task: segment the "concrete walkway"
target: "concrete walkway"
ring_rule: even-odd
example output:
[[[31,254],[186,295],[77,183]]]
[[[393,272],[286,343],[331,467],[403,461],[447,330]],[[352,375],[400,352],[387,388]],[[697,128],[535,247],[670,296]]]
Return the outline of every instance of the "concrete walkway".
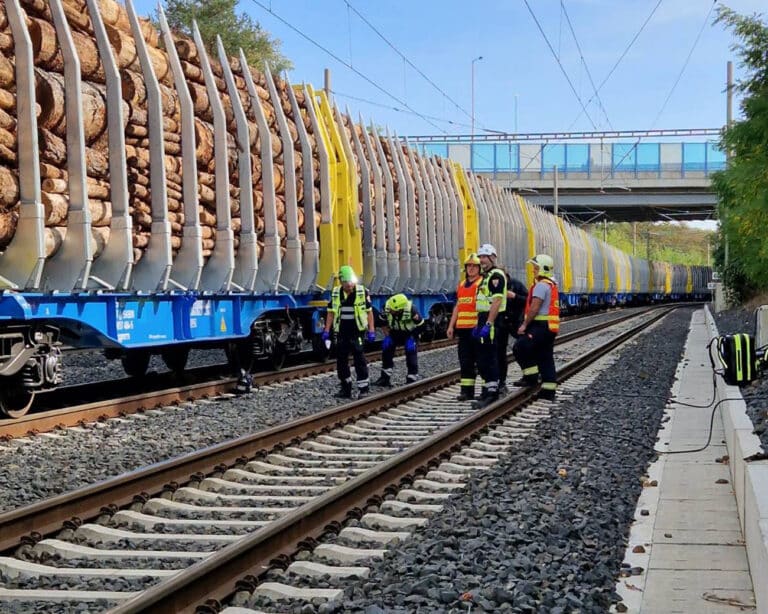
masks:
[[[754,592],[729,467],[721,413],[716,411],[711,445],[702,451],[683,454],[666,454],[650,466],[638,504],[625,560],[631,566],[626,577],[619,578],[617,589],[627,610],[620,606],[611,610],[656,614],[696,614],[754,612]],[[701,448],[707,440],[714,392],[710,362],[707,353],[709,334],[703,309],[693,314],[684,357],[679,366],[673,392],[676,401],[707,407],[693,408],[672,402],[668,407],[656,447],[660,452]]]

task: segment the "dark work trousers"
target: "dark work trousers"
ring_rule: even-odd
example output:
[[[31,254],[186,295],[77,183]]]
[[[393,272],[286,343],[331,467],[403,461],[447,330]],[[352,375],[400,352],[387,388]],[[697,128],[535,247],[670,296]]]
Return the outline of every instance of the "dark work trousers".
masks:
[[[363,348],[362,332],[356,336],[351,337],[340,333],[337,338],[337,374],[341,382],[351,385],[351,373],[348,360],[351,352],[353,355],[358,388],[363,388],[369,386],[369,371]]]
[[[480,375],[483,380],[483,397],[497,394],[499,383],[498,352],[498,346],[496,342],[496,329],[494,325],[490,337],[476,339],[477,353],[477,362]],[[487,313],[480,313],[478,321],[478,329],[483,327],[487,319]]]
[[[391,378],[394,366],[394,357],[397,346],[405,346],[408,339],[412,337],[412,332],[406,331],[394,330],[390,329],[390,333],[393,343],[391,347],[382,351],[382,372]],[[417,351],[410,352],[406,351],[406,357],[407,375],[418,375],[418,356]]]
[[[500,313],[495,322],[495,340],[497,347],[497,358],[499,386],[505,386],[507,381],[508,367],[507,355],[510,332],[502,313]]]
[[[526,328],[526,333],[518,338],[513,348],[513,352],[523,372],[524,377],[533,383],[537,382],[539,372],[542,378],[542,386],[546,385],[553,390],[556,383],[556,372],[554,358],[554,343],[556,335],[550,331],[546,322],[538,322],[534,321]]]
[[[477,374],[477,345],[475,340],[472,335],[472,328],[467,329],[455,329],[455,335],[458,341],[458,354],[460,369],[460,373],[461,393],[470,398],[474,397],[475,382]]]

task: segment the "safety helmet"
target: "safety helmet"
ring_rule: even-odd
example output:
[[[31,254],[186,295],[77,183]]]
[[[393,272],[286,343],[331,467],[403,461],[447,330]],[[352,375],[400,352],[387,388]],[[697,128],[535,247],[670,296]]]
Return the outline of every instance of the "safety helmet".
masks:
[[[338,275],[341,283],[357,283],[357,278],[354,271],[352,267],[348,265],[344,265],[340,267]]]
[[[405,294],[397,294],[388,299],[385,305],[385,310],[392,312],[397,312],[405,310],[409,306],[409,301]]]
[[[480,246],[477,253],[478,256],[489,256],[496,257],[497,253],[495,247],[491,244],[487,243]]]
[[[464,263],[465,266],[469,264],[480,266],[480,260],[477,254],[475,253],[470,253],[465,260]]]
[[[528,262],[538,267],[539,267],[539,276],[550,278],[554,275],[554,261],[549,255],[543,254],[539,254],[532,258]]]

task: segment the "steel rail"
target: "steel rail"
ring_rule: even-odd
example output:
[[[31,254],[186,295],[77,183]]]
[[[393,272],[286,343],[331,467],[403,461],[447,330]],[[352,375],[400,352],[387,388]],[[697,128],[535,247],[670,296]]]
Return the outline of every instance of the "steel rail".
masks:
[[[199,474],[209,473],[228,465],[239,465],[277,445],[324,430],[413,399],[457,382],[460,370],[456,369],[407,385],[370,396],[252,434],[202,449],[190,454],[164,461],[60,495],[0,514],[0,552],[13,548],[25,535],[34,534],[44,536],[59,530],[65,521],[81,522],[97,516],[101,513],[132,503],[138,495],[151,496],[166,490],[173,490],[178,484],[199,479]],[[565,343],[643,314],[634,313],[610,322],[599,323],[587,328],[560,336],[557,343]]]
[[[236,592],[235,583],[244,579],[254,585],[256,578],[270,567],[270,561],[295,552],[302,542],[320,535],[337,526],[354,510],[363,507],[375,496],[398,483],[412,481],[414,472],[428,466],[457,447],[465,444],[480,431],[526,404],[536,393],[536,389],[523,389],[518,392],[499,400],[462,421],[340,485],[263,528],[249,535],[180,573],[156,585],[110,610],[110,614],[133,614],[153,612],[191,613],[199,605],[211,600],[221,600]],[[651,321],[645,321],[565,365],[558,373],[558,382],[571,377],[676,308],[672,307],[660,311]]]

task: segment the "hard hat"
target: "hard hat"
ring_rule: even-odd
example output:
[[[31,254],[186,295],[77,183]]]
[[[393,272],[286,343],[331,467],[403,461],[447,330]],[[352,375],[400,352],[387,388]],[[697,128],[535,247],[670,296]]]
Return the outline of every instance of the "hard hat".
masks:
[[[528,261],[539,268],[539,276],[550,278],[554,275],[554,261],[549,255],[543,254],[539,254]]]
[[[465,260],[464,263],[465,266],[469,264],[478,265],[479,267],[480,263],[480,260],[477,254],[475,253],[470,253]]]
[[[409,301],[405,294],[397,294],[388,299],[385,305],[385,310],[390,311],[403,311],[409,305]]]
[[[338,276],[341,283],[357,283],[357,278],[354,271],[352,267],[348,265],[344,265],[340,267]]]
[[[496,257],[497,255],[496,248],[492,245],[487,243],[480,246],[477,253],[478,256],[491,256]]]

